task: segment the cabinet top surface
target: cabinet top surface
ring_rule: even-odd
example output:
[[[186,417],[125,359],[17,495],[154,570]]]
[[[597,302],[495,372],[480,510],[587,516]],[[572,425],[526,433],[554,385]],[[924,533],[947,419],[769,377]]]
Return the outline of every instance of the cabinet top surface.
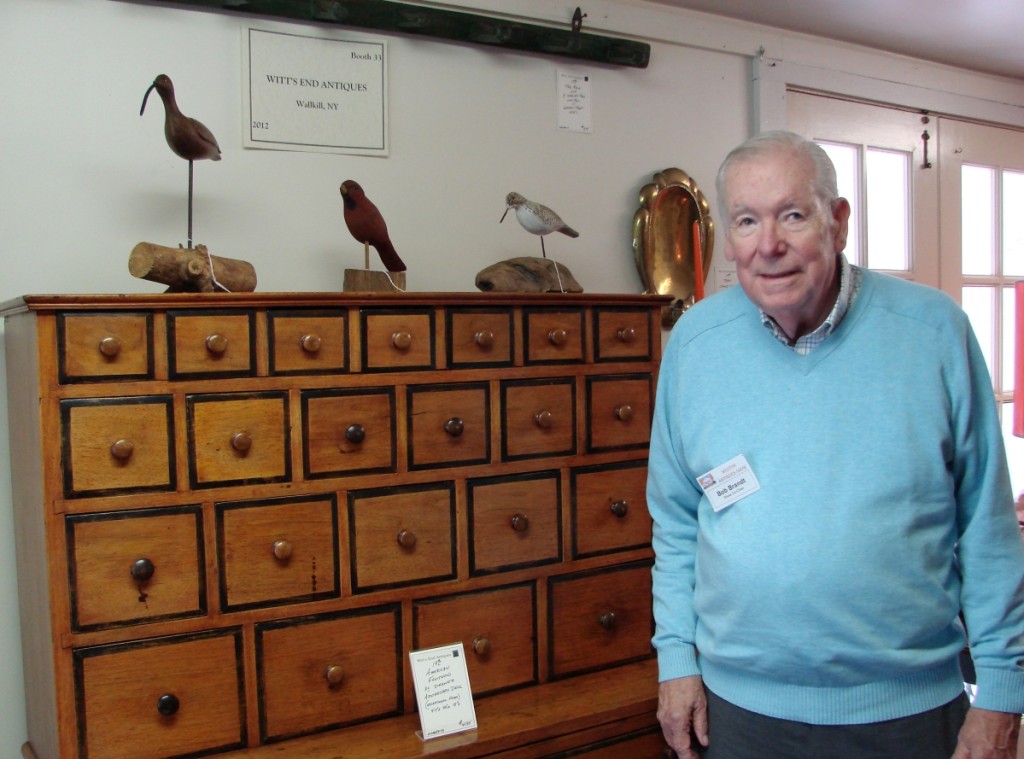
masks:
[[[231,307],[273,307],[422,306],[541,306],[574,304],[585,305],[627,305],[652,307],[669,303],[671,296],[640,294],[433,292],[411,293],[299,292],[267,293],[213,293],[101,294],[49,294],[27,295],[0,303],[0,317],[25,311],[110,310]]]

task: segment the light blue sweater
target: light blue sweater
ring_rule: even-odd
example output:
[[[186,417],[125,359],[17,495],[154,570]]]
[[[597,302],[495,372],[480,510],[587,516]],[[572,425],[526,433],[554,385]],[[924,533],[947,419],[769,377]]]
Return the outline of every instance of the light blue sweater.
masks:
[[[661,680],[701,673],[708,688],[738,706],[770,716],[819,724],[851,724],[893,719],[938,707],[963,690],[957,659],[965,639],[958,612],[965,614],[978,676],[977,708],[1024,712],[1024,562],[989,375],[964,313],[941,292],[864,270],[861,290],[835,334],[805,357],[777,341],[761,323],[759,311],[736,286],[703,302],[679,319],[665,351],[654,417],[647,497],[653,520],[655,637]],[[695,478],[743,453],[762,488],[716,514]]]

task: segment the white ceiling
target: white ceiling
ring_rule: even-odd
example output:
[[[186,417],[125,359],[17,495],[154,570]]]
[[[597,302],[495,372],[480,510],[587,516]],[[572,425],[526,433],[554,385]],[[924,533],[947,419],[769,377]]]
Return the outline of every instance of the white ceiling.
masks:
[[[652,0],[661,4],[700,11],[778,28],[862,45],[967,69],[1024,79],[1024,0],[706,0],[705,0]]]

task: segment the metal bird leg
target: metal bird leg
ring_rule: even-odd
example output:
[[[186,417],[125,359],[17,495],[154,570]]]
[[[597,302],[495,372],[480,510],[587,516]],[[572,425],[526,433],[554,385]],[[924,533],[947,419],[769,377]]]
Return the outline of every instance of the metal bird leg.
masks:
[[[192,222],[193,218],[193,161],[189,159],[188,164],[189,169],[188,190],[188,227],[187,234],[188,248],[193,248],[193,239],[192,234],[193,226]]]
[[[188,216],[187,247],[193,250],[193,197],[194,161],[189,159],[188,164],[189,169],[188,190]],[[215,288],[227,292],[231,292],[231,290],[219,282],[216,276],[215,269],[212,257],[208,250],[203,246],[199,246],[204,250],[209,267],[211,280]]]

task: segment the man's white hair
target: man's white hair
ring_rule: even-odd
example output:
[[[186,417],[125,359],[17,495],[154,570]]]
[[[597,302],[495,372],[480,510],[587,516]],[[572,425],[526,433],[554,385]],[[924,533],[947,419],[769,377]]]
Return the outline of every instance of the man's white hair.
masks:
[[[727,155],[720,167],[716,180],[717,203],[722,222],[727,224],[729,216],[725,188],[726,174],[731,167],[740,162],[776,152],[789,153],[807,157],[812,161],[814,168],[814,175],[812,179],[812,194],[822,205],[822,209],[831,209],[838,196],[837,181],[834,165],[826,152],[816,143],[798,134],[782,130],[764,132],[756,135],[734,149]]]

